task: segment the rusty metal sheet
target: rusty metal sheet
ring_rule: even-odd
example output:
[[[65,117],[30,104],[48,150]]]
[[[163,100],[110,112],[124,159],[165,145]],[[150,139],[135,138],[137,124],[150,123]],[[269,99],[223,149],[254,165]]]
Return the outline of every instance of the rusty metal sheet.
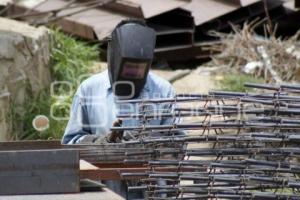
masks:
[[[194,44],[195,45],[176,46],[172,47],[160,48],[155,51],[155,54],[158,59],[166,59],[170,61],[190,60],[195,59],[201,59],[209,57],[211,55],[211,51],[202,49],[202,46]]]
[[[212,0],[200,0],[202,1],[197,0],[193,0],[188,4],[182,7],[182,8],[187,10],[191,12],[195,19],[195,23],[197,26],[214,19],[218,17],[222,16],[235,10],[241,7],[239,5],[231,4],[224,4],[223,2]]]
[[[56,22],[62,29],[64,31],[83,38],[92,40],[97,39],[102,40],[110,34],[113,29],[121,20],[126,19],[126,16],[113,12],[102,9],[92,9],[64,18]],[[35,7],[34,6],[34,11],[39,12],[43,12],[61,8],[68,4],[68,1],[58,0],[49,0]],[[79,7],[81,8],[76,8],[64,10],[65,11],[60,12],[58,16],[63,15],[74,12],[74,11],[83,9],[83,7]],[[27,9],[31,9],[28,6]]]
[[[104,9],[107,9],[115,12],[140,18],[144,18],[147,19],[164,13],[173,10],[182,6],[188,3],[190,3],[186,0],[150,0],[152,1],[146,0],[116,0],[115,2],[109,3],[103,6]]]
[[[179,0],[137,0],[130,0],[140,4],[143,14],[144,18],[147,19],[158,15],[181,7],[187,4],[188,3],[187,1]]]
[[[133,16],[139,18],[143,18],[143,13],[140,4],[138,4],[138,2],[130,0],[117,0],[114,2],[112,2],[104,5],[103,8],[106,9],[111,10],[115,12],[121,13],[127,15]]]
[[[76,193],[80,192],[79,167],[79,152],[76,150],[27,150],[25,151],[0,151],[0,195],[11,195],[34,194],[71,193]]]
[[[193,15],[195,19],[195,25],[199,26],[200,25],[205,23],[209,21],[225,15],[241,8],[241,7],[248,6],[255,3],[262,1],[260,0],[229,0],[231,1],[225,0],[192,0],[190,3],[182,7],[184,9],[190,11]]]

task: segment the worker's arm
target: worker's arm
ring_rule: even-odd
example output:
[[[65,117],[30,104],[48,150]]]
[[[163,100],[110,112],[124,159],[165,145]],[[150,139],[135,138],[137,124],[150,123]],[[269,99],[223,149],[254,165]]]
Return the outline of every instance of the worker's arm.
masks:
[[[177,117],[175,119],[173,118],[163,118],[161,122],[161,125],[170,125],[177,124],[181,122],[181,119]],[[166,98],[175,98],[176,94],[174,89],[171,85],[170,87],[166,88],[165,94],[167,94]],[[162,110],[166,110],[168,111],[167,113],[173,113],[176,105],[167,103],[169,104],[162,104],[163,106]],[[186,135],[186,132],[184,131],[179,131],[175,134],[178,135]]]
[[[89,97],[89,95],[85,93],[83,84],[81,85],[74,96],[69,121],[63,137],[62,142],[64,144],[89,143],[98,143],[117,142],[121,141],[123,136],[123,132],[117,131],[113,132],[109,132],[101,135],[96,135],[92,133],[87,109],[87,105],[91,105],[91,102],[85,102],[93,99]],[[116,120],[112,126],[121,126],[122,122],[120,120]]]
[[[62,139],[62,143],[65,144],[73,144],[78,143],[87,136],[89,136],[93,137],[95,136],[91,135],[91,131],[89,125],[88,114],[86,109],[86,105],[84,102],[84,92],[82,86],[80,86],[77,91],[73,99],[70,115],[70,118],[63,137]]]

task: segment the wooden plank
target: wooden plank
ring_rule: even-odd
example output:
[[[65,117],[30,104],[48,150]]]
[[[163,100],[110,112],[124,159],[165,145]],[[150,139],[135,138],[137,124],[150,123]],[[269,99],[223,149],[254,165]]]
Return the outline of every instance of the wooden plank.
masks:
[[[80,192],[79,167],[79,154],[78,150],[28,150],[24,151],[0,151],[0,195],[36,194],[69,193],[76,193]]]
[[[101,199],[108,200],[123,200],[125,199],[121,197],[110,190],[104,187],[104,191],[100,192],[79,193],[77,194],[58,194],[46,195],[47,194],[40,195],[31,195],[5,196],[0,196],[0,200],[103,200]]]

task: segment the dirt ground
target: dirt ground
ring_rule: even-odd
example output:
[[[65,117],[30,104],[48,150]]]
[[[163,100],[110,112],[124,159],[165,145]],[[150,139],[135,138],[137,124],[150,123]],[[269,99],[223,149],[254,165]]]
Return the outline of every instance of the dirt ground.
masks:
[[[177,94],[181,94],[186,93],[190,94],[193,93],[200,94],[198,93],[204,94],[208,93],[212,89],[216,88],[215,77],[215,73],[218,69],[219,68],[205,67],[200,67],[194,70],[190,70],[188,75],[185,76],[178,79],[172,83],[175,89]],[[168,80],[172,79],[172,77],[177,75],[179,71],[184,73],[187,70],[170,70],[172,69],[167,70],[153,69],[152,72]]]

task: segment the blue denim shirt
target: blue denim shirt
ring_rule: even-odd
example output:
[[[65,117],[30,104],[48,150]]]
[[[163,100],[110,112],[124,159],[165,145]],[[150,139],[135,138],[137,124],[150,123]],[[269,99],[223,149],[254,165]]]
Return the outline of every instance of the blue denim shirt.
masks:
[[[85,135],[92,134],[99,136],[105,135],[109,133],[113,123],[116,119],[116,114],[137,113],[141,111],[137,104],[116,104],[116,98],[112,91],[112,87],[109,80],[108,71],[106,70],[87,79],[80,85],[74,97],[71,110],[71,115],[62,140],[62,144],[74,144],[79,142]],[[174,97],[174,90],[170,83],[154,74],[150,72],[148,75],[146,83],[139,97],[138,98],[150,99],[153,98],[163,98]],[[159,105],[146,105],[146,109],[153,113],[162,110],[171,109],[170,105],[161,104]],[[174,123],[174,119],[161,119],[157,118],[146,122],[146,124],[155,125],[170,124]],[[123,125],[128,126],[136,126],[142,122],[137,119],[123,120]],[[145,110],[145,105],[143,109]],[[154,106],[159,106],[158,108]]]

